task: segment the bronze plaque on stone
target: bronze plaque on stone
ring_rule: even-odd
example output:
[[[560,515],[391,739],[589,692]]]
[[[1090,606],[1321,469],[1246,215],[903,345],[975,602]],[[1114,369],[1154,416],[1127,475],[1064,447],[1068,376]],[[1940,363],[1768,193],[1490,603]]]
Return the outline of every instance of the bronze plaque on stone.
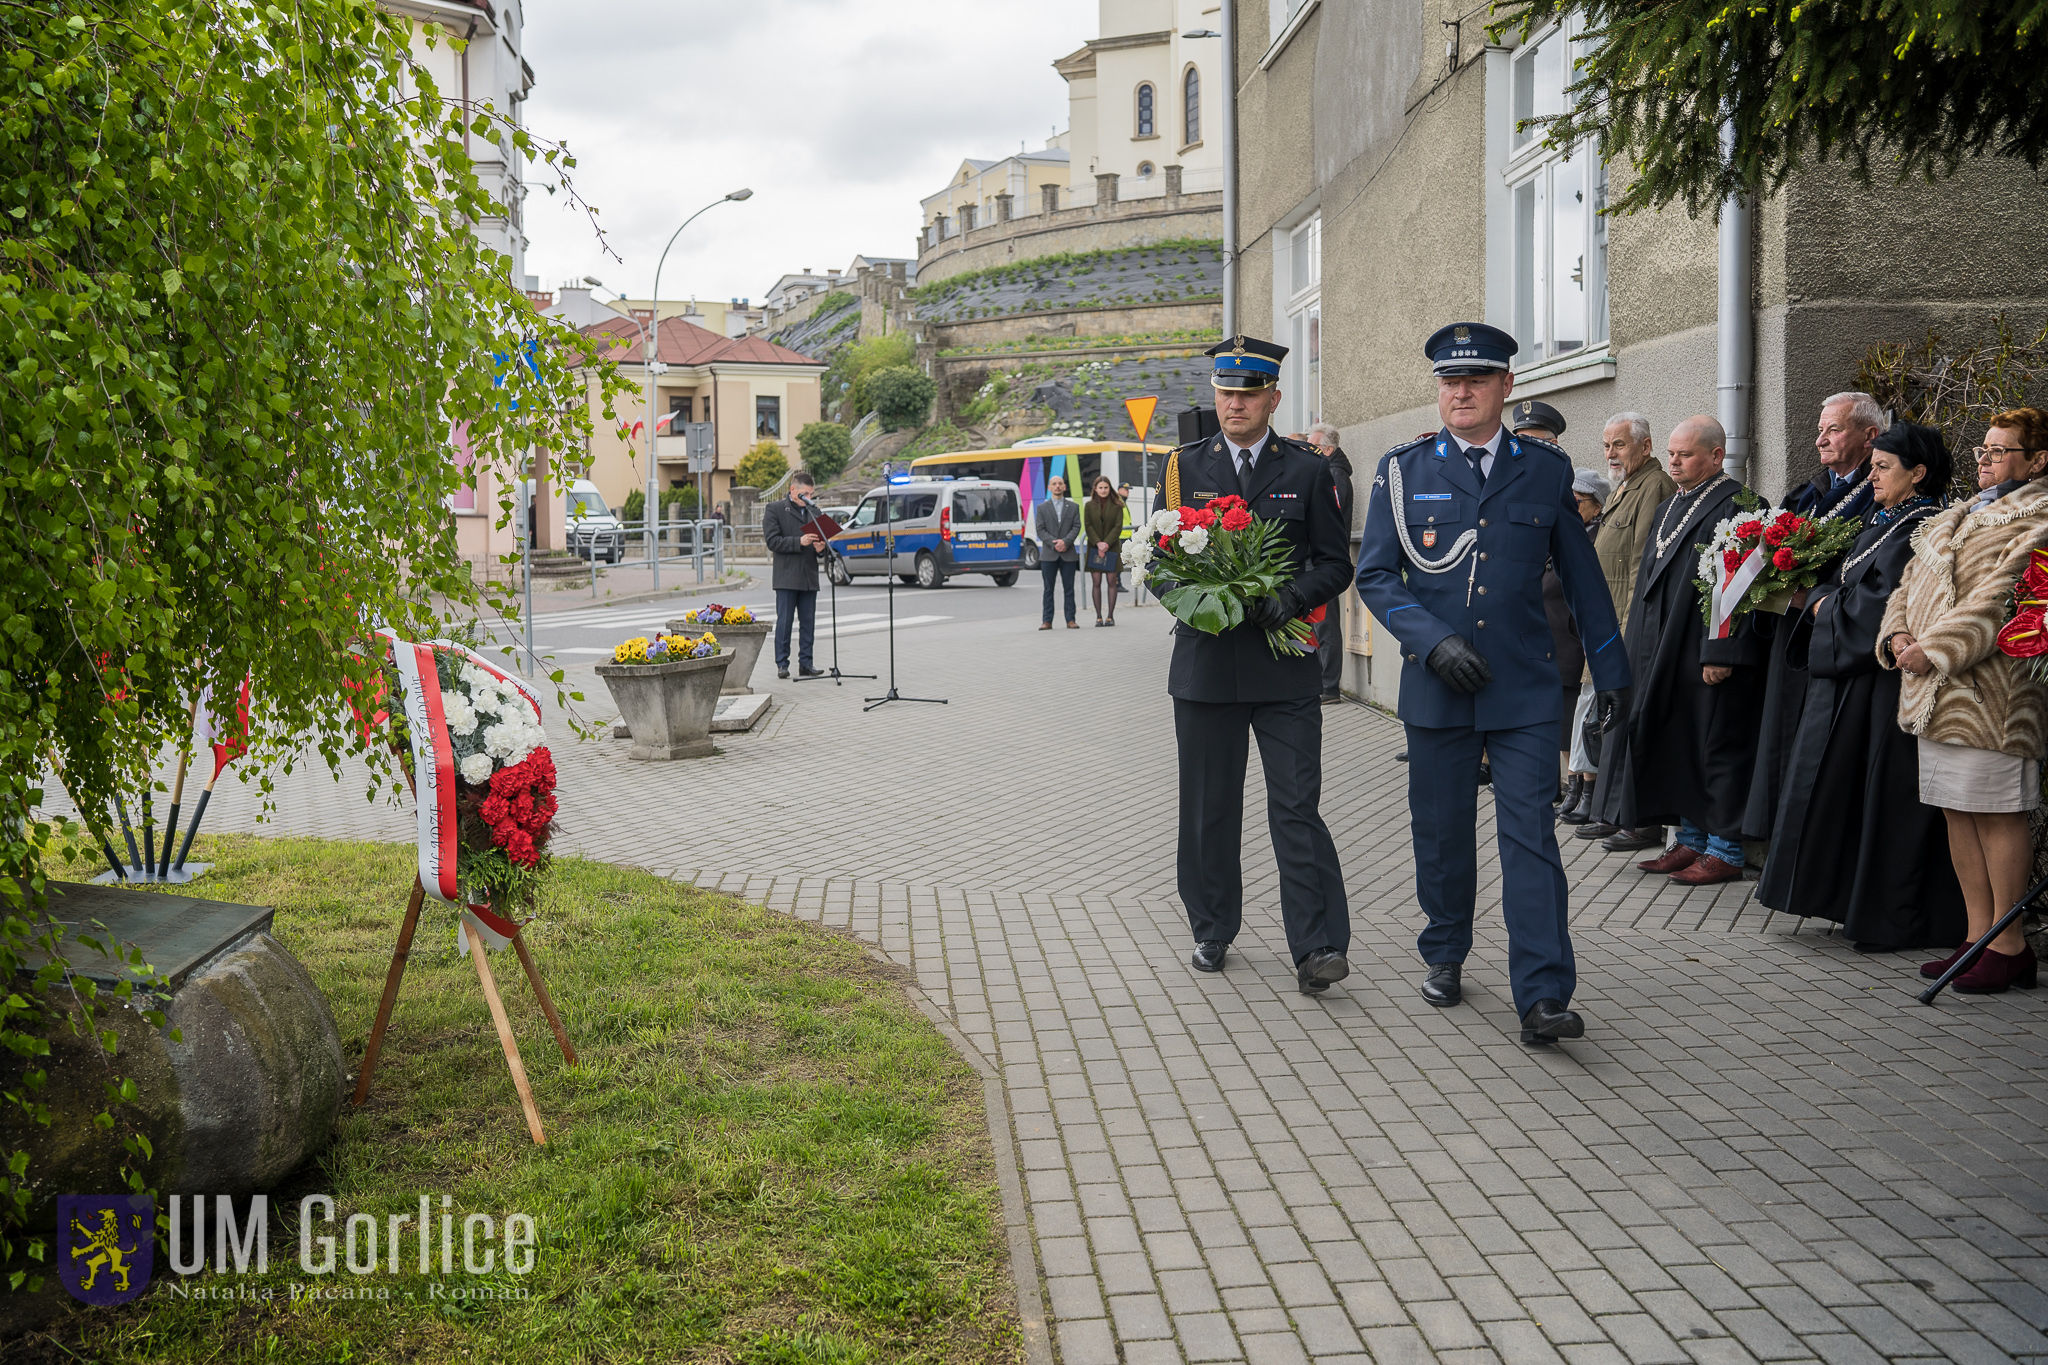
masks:
[[[131,969],[117,959],[76,941],[81,934],[140,948],[145,962],[165,976],[174,990],[207,961],[273,925],[273,908],[202,900],[191,897],[106,886],[51,882],[49,915],[66,929],[59,948],[75,973],[109,985],[131,978]],[[47,954],[31,954],[30,970],[47,962]]]

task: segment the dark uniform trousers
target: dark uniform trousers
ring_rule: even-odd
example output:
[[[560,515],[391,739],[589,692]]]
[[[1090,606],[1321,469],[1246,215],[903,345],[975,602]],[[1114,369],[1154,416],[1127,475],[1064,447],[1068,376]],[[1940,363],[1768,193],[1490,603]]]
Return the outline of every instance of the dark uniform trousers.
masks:
[[[1425,964],[1462,964],[1471,950],[1477,886],[1476,840],[1477,788],[1469,776],[1478,770],[1483,750],[1491,766],[1498,848],[1504,888],[1503,909],[1509,937],[1508,970],[1518,1014],[1539,999],[1571,1001],[1576,983],[1575,961],[1568,933],[1568,885],[1555,835],[1551,799],[1556,789],[1556,722],[1492,730],[1406,726],[1417,897],[1428,920],[1417,941]]]
[[[1245,823],[1244,798],[1251,737],[1257,735],[1265,778],[1267,822],[1279,870],[1281,913],[1294,963],[1318,948],[1349,950],[1349,911],[1334,842],[1319,812],[1322,753],[1321,667],[1314,653],[1275,658],[1262,631],[1247,624],[1212,636],[1178,623],[1167,688],[1173,699],[1179,762],[1178,888],[1196,941],[1232,941],[1240,930],[1243,899],[1240,849]],[[1177,488],[1180,505],[1200,507],[1223,494],[1241,494],[1256,518],[1278,522],[1294,571],[1290,583],[1305,610],[1333,601],[1352,578],[1347,529],[1326,461],[1308,446],[1270,434],[1250,475],[1241,482],[1221,439],[1181,447],[1166,477],[1167,488]]]
[[[1233,941],[1239,933],[1243,900],[1240,857],[1250,736],[1257,735],[1266,788],[1268,827],[1279,871],[1281,911],[1291,955],[1296,962],[1319,947],[1348,953],[1351,925],[1334,842],[1320,813],[1322,706],[1315,696],[1253,703],[1212,703],[1173,699],[1179,758],[1180,829],[1177,862],[1178,885],[1195,941]]]

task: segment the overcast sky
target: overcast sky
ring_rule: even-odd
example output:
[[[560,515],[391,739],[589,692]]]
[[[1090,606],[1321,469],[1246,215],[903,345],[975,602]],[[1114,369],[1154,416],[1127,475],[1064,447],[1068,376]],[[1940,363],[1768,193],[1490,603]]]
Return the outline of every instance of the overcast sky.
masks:
[[[751,187],[754,197],[704,213],[672,248],[662,275],[663,297],[761,298],[782,273],[842,267],[856,254],[913,256],[921,198],[942,187],[963,156],[996,157],[1043,143],[1066,124],[1065,86],[1050,64],[1097,34],[1095,0],[1053,0],[1026,7],[972,0],[749,0],[716,4],[695,0],[525,0],[525,56],[537,79],[523,119],[533,133],[567,142],[580,163],[573,174],[622,262],[607,257],[586,223],[536,186],[527,201],[528,269],[546,290],[589,273],[627,295],[646,298],[663,244],[689,214],[733,189]]]

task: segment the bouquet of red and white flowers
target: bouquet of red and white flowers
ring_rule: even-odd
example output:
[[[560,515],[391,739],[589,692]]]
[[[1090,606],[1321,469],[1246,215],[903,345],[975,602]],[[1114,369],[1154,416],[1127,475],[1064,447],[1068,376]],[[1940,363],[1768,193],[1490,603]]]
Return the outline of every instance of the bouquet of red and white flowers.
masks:
[[[1128,544],[1127,555],[1137,572],[1154,587],[1163,606],[1182,623],[1208,634],[1218,634],[1244,623],[1248,605],[1258,598],[1276,595],[1292,576],[1290,551],[1279,523],[1254,519],[1244,499],[1233,495],[1210,500],[1205,507],[1160,510]],[[1324,607],[1320,606],[1264,634],[1275,657],[1312,653],[1317,645],[1313,626],[1323,619]]]
[[[2028,567],[2013,588],[2012,614],[1996,636],[1996,642],[2002,654],[2027,661],[2029,675],[2036,680],[2048,679],[2048,549],[2036,548],[2030,552]]]
[[[1768,508],[1744,510],[1718,524],[1710,543],[1702,547],[1696,578],[1701,587],[1701,611],[1714,637],[1728,637],[1738,616],[1753,610],[1784,613],[1794,592],[1817,585],[1824,569],[1851,546],[1862,528],[1860,521],[1813,518]]]

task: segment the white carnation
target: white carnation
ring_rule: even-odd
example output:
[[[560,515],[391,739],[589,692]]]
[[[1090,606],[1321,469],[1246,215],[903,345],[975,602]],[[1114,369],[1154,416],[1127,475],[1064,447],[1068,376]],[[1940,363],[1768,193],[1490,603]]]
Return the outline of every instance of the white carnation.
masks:
[[[1179,547],[1184,552],[1190,554],[1200,554],[1209,543],[1209,532],[1204,528],[1197,526],[1180,532],[1178,536]]]
[[[1174,533],[1179,527],[1179,513],[1171,509],[1164,509],[1152,515],[1148,524],[1155,535],[1166,535]]]
[[[472,692],[491,687],[495,681],[491,674],[474,663],[466,663],[461,666],[458,677]]]
[[[520,746],[521,728],[512,723],[502,721],[485,728],[483,736],[486,750],[494,758],[509,762],[514,751]]]
[[[470,698],[470,703],[479,716],[500,714],[504,708],[496,690],[485,687],[473,688]]]
[[[459,765],[460,775],[465,782],[475,786],[486,785],[493,774],[494,766],[492,759],[487,753],[477,753],[462,759]]]
[[[1153,543],[1149,534],[1135,537],[1124,546],[1124,556],[1131,566],[1141,570],[1148,565],[1153,553]]]
[[[478,721],[475,710],[460,693],[445,690],[442,694],[442,706],[447,727],[452,734],[466,737],[475,731]]]

